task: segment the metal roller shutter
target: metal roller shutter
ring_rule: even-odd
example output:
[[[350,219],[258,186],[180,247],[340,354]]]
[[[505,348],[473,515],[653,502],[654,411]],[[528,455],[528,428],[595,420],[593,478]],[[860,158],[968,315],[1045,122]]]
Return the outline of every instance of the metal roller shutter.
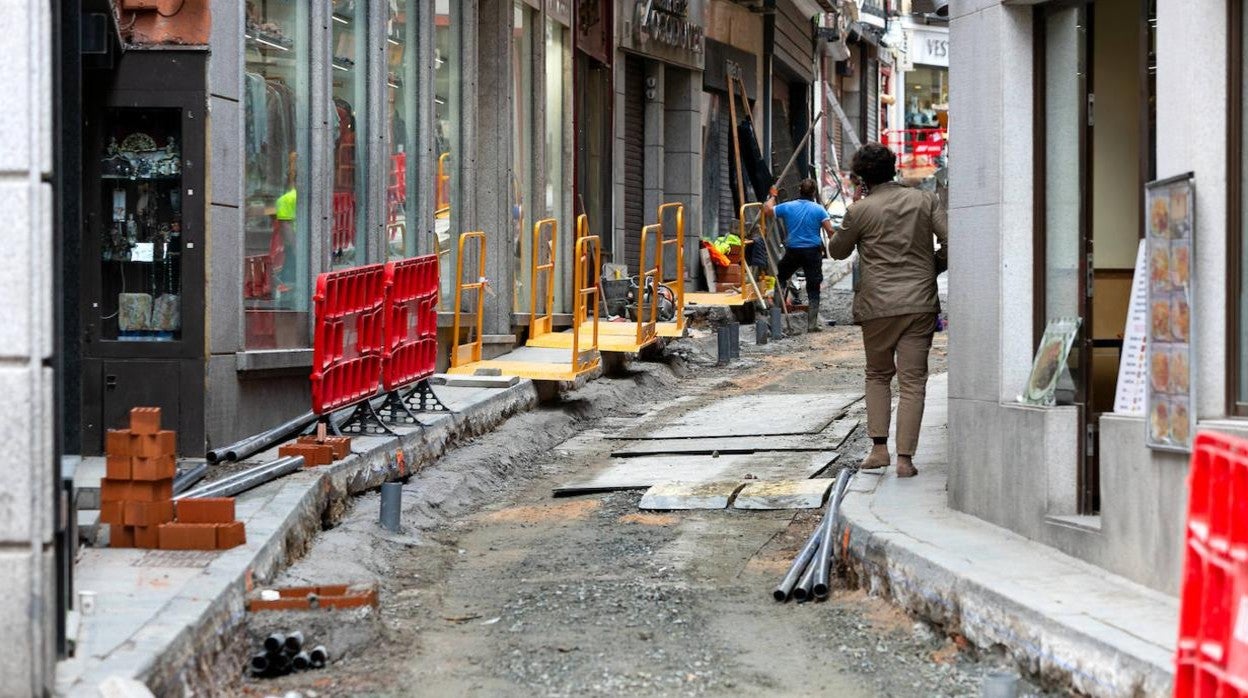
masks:
[[[645,223],[644,200],[644,185],[645,95],[644,60],[629,55],[626,60],[625,72],[624,117],[624,256],[622,260],[630,271],[638,268],[640,263],[640,232]]]

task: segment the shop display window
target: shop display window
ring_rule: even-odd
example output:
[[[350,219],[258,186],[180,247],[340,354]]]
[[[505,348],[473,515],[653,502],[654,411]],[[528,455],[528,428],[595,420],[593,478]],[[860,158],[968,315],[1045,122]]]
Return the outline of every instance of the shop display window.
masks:
[[[103,292],[100,304],[100,327],[104,340],[173,342],[182,338],[182,259],[183,245],[182,194],[181,109],[172,108],[116,108],[108,110],[104,123],[105,148],[100,163],[101,218],[105,223],[100,244]]]
[[[416,136],[415,130],[417,110],[415,100],[416,51],[409,49],[416,45],[416,28],[409,18],[419,16],[414,6],[418,0],[389,2],[388,9],[385,53],[387,57],[386,112],[387,173],[385,201],[386,256],[394,260],[418,255],[415,232],[417,225],[409,233],[408,212],[416,202],[416,198],[409,199],[408,178],[408,155]]]
[[[515,279],[514,308],[516,312],[528,312],[530,303],[530,271],[532,256],[531,230],[534,221],[531,209],[533,173],[533,37],[535,12],[524,2],[516,0],[514,7],[512,54],[512,75],[514,96],[512,122],[513,164],[512,199],[512,222],[515,256]]]
[[[571,121],[570,56],[571,47],[567,29],[553,19],[548,19],[545,28],[545,151],[546,173],[543,216],[557,220],[559,237],[555,275],[556,290],[554,307],[557,312],[570,311],[571,262],[570,258],[576,233],[571,214],[572,205],[569,178],[571,173],[565,170],[566,135],[565,126]],[[602,221],[591,221],[591,234],[605,232],[592,227],[596,224],[601,226]]]
[[[454,296],[454,282],[458,240],[460,232],[459,217],[458,173],[462,95],[462,27],[460,3],[449,0],[435,0],[434,31],[435,35],[434,114],[433,188],[434,194],[433,248],[439,258],[441,286],[441,307],[448,310]]]
[[[310,179],[308,159],[299,155],[309,151],[309,93],[310,71],[308,3],[301,0],[255,0],[246,3],[244,94],[244,264],[243,287],[246,350],[309,347],[311,280],[309,218],[305,183]]]
[[[330,118],[332,158],[332,209],[330,231],[330,251],[333,268],[348,268],[368,262],[365,204],[367,196],[364,160],[367,156],[367,85],[368,3],[364,0],[334,0],[332,7],[332,101]]]

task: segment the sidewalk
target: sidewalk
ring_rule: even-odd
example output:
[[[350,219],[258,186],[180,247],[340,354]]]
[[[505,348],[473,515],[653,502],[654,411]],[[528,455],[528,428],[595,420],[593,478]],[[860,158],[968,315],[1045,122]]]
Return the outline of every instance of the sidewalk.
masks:
[[[322,525],[322,513],[334,503],[420,469],[438,458],[458,440],[488,431],[511,415],[536,405],[539,397],[532,381],[523,380],[513,386],[498,388],[435,387],[438,397],[454,412],[419,416],[425,427],[394,427],[400,437],[355,437],[352,455],[331,465],[299,471],[237,496],[236,516],[245,522],[247,541],[243,546],[219,553],[97,548],[82,549],[74,571],[75,590],[96,592],[95,612],[81,617],[75,656],[57,664],[57,695],[99,696],[98,686],[109,677],[139,680],[156,695],[181,695],[191,686],[213,685],[208,675],[242,671],[243,658],[227,651],[244,617],[244,597],[250,584],[267,582],[304,551]],[[276,457],[276,448],[246,461],[259,463]]]
[[[930,378],[916,478],[900,481],[892,472],[860,471],[841,507],[840,535],[848,535],[847,562],[868,592],[888,597],[909,612],[942,625],[946,632],[960,634],[977,647],[1003,649],[1027,672],[1087,695],[1121,697],[1170,695],[1179,601],[981,520],[949,509],[946,502],[947,375]]]

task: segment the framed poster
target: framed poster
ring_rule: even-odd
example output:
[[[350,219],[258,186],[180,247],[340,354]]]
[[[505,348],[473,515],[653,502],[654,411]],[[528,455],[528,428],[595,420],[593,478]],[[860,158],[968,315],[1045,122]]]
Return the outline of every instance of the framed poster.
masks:
[[[1148,314],[1146,348],[1147,394],[1146,445],[1155,449],[1183,452],[1190,451],[1196,423],[1194,392],[1194,335],[1192,317],[1195,203],[1193,174],[1190,173],[1148,183],[1145,187],[1148,268],[1147,303]]]
[[[1059,317],[1049,321],[1035,356],[1031,373],[1024,393],[1019,398],[1020,402],[1031,405],[1049,407],[1055,404],[1056,386],[1067,364],[1069,353],[1079,329],[1081,320],[1077,317]]]

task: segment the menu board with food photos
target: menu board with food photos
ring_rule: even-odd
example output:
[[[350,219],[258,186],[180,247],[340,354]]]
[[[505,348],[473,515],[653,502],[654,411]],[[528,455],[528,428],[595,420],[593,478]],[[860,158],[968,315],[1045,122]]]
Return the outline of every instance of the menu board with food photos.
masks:
[[[1191,173],[1146,184],[1148,277],[1147,396],[1147,445],[1153,448],[1185,452],[1190,451],[1196,423],[1193,379],[1194,339],[1191,303],[1193,298],[1194,220],[1195,206],[1193,177]]]

